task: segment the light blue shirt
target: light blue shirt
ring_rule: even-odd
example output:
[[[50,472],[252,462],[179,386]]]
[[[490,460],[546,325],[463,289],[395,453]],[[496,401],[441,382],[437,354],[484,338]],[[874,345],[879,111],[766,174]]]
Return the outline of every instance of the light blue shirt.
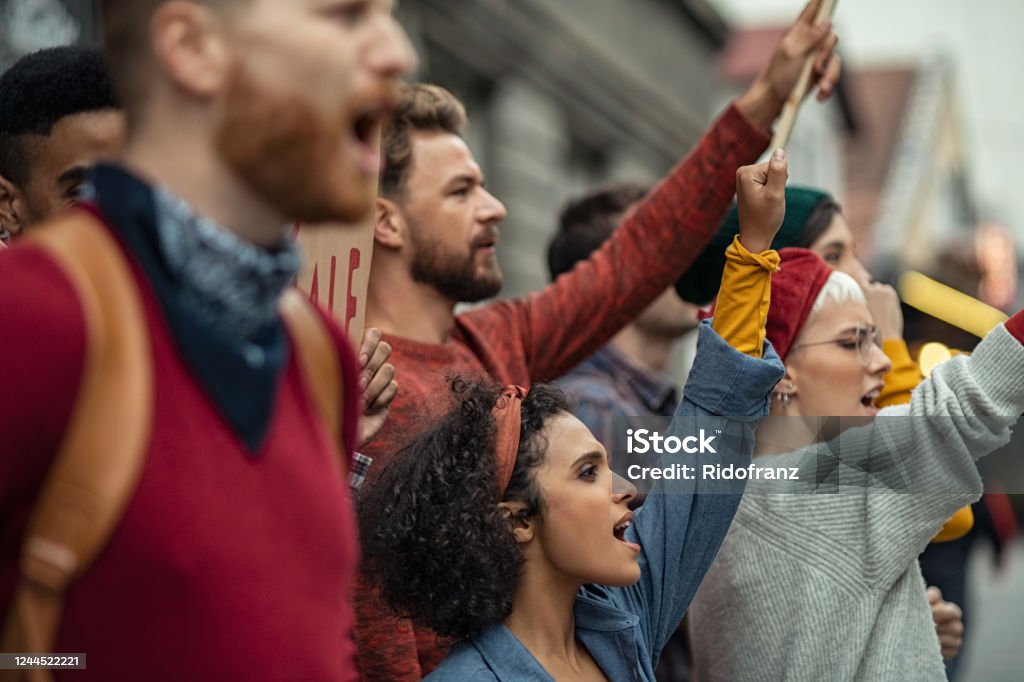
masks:
[[[626,538],[640,545],[641,578],[636,584],[619,589],[587,584],[580,592],[574,605],[576,636],[612,682],[653,682],[656,663],[662,648],[680,621],[724,539],[741,499],[743,481],[706,481],[697,476],[692,480],[660,481],[637,512]],[[768,414],[771,392],[785,371],[779,357],[766,341],[763,360],[733,350],[705,321],[700,328],[696,358],[668,435],[688,436],[701,429],[719,432],[717,454],[665,455],[661,464],[731,464],[743,468],[750,463],[754,445],[753,432],[760,418]],[[554,681],[507,627],[501,624],[455,646],[441,665],[426,679],[430,682],[503,681]]]

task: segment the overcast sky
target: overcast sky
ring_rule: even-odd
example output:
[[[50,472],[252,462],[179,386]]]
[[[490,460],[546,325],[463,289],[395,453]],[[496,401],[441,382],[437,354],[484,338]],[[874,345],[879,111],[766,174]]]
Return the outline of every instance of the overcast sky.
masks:
[[[1017,174],[1024,175],[1024,79],[1020,78],[1024,64],[1024,0],[839,0],[836,18],[843,56],[854,66],[920,60],[943,51],[954,63],[957,93],[972,185],[982,207],[1008,223],[1024,243],[1024,192]],[[800,0],[711,0],[734,26],[787,22],[796,16],[804,4]]]

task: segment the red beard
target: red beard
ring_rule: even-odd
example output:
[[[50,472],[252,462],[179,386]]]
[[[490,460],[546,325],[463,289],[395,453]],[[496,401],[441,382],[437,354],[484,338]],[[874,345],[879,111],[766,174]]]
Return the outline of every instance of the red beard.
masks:
[[[241,63],[232,73],[226,100],[224,120],[216,136],[217,150],[228,165],[252,191],[287,220],[304,222],[355,221],[366,217],[372,208],[376,189],[376,178],[358,171],[356,160],[343,157],[351,125],[346,116],[323,117],[306,97],[261,84]]]

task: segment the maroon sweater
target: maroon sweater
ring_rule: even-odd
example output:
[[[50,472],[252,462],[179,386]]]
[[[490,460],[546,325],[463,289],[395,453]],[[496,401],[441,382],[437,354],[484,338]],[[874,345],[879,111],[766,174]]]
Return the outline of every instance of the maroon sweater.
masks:
[[[372,485],[403,443],[423,432],[435,412],[449,407],[445,377],[455,372],[462,375],[485,374],[505,384],[529,385],[557,379],[605,344],[686,270],[714,234],[735,192],[735,173],[740,166],[754,162],[770,142],[768,134],[749,123],[733,105],[705,135],[697,147],[652,193],[597,252],[547,288],[524,299],[501,302],[457,316],[451,340],[444,344],[427,344],[387,335],[401,388],[383,432],[366,452],[374,459],[365,485]],[[388,682],[418,680],[444,658],[445,648],[436,646],[432,634],[422,632],[419,656],[412,626],[391,614],[364,581],[356,591],[358,663],[361,679]]]
[[[58,674],[59,679],[116,681],[355,680],[350,591],[358,551],[347,483],[343,481],[339,451],[315,413],[293,354],[280,381],[268,436],[259,457],[247,456],[241,440],[227,425],[183,363],[155,297],[138,267],[134,268],[151,336],[155,385],[154,424],[146,464],[138,488],[110,542],[93,565],[69,591],[56,645],[57,652],[85,652],[89,670]],[[70,283],[52,260],[37,247],[17,247],[0,253],[0,513],[0,614],[7,612],[17,575],[17,556],[27,520],[69,418],[83,364],[85,340],[84,319]],[[356,363],[338,328],[331,326],[345,371],[345,396],[355,396]],[[346,432],[352,433],[356,409],[346,409]]]

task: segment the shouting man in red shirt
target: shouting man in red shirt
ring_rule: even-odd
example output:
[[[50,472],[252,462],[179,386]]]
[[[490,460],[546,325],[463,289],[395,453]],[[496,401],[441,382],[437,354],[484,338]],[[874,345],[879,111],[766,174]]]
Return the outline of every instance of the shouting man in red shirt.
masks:
[[[397,79],[413,67],[413,50],[391,14],[391,0],[103,0],[105,50],[127,120],[127,143],[122,165],[100,165],[92,174],[83,205],[30,232],[0,255],[0,281],[18,281],[18,287],[0,287],[3,390],[0,395],[0,614],[46,597],[46,583],[35,574],[39,564],[74,572],[78,558],[64,546],[39,541],[38,500],[51,498],[54,458],[62,462],[76,435],[102,429],[109,437],[89,454],[104,468],[120,432],[147,418],[139,443],[141,470],[109,539],[63,594],[63,613],[53,629],[53,651],[88,653],[87,669],[68,674],[76,680],[355,680],[351,589],[358,553],[343,456],[327,425],[339,421],[345,450],[351,455],[359,402],[355,360],[341,332],[290,294],[287,299],[305,310],[306,326],[283,323],[280,303],[299,266],[289,223],[361,220],[373,206],[380,158],[376,134],[395,100]],[[132,383],[144,374],[142,400],[83,401],[78,388],[104,384],[97,357],[115,364],[125,355],[110,339],[132,338],[143,372],[122,374]],[[105,289],[128,303],[113,311],[107,296],[92,294],[104,271],[81,278],[87,251],[113,267],[127,285]],[[27,642],[54,622],[19,610],[4,630]],[[342,403],[321,400],[319,378],[305,366],[311,357],[326,358]],[[121,409],[124,420],[84,418],[88,406]],[[314,354],[298,339],[322,340]]]

